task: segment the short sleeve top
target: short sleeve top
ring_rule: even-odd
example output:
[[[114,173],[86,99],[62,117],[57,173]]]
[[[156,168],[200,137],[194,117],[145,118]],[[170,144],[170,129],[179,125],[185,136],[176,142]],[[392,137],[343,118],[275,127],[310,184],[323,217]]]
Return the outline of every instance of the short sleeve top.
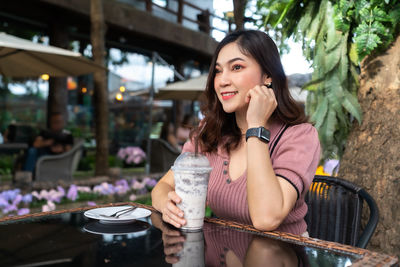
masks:
[[[295,234],[301,234],[305,232],[307,228],[304,218],[307,212],[307,206],[304,200],[305,195],[311,184],[320,159],[320,144],[317,131],[310,123],[304,123],[288,127],[282,123],[275,122],[270,125],[271,139],[269,146],[272,166],[276,175],[288,181],[295,189],[298,195],[298,198],[293,209],[282,223],[277,230],[288,232]],[[229,175],[229,166],[230,158],[228,153],[221,146],[216,153],[205,153],[213,169],[210,175],[207,197],[207,202],[215,214],[219,217],[244,223],[252,224],[247,201],[247,189],[246,191],[247,169],[237,180],[231,181]],[[188,140],[183,147],[182,153],[189,151],[194,152],[194,146],[192,142]]]

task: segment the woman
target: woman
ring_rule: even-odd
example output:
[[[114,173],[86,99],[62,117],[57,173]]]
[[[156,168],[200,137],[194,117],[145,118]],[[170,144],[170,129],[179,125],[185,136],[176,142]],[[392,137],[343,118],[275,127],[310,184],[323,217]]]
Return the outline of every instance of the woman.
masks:
[[[205,92],[207,103],[203,110],[205,116],[191,141],[186,143],[182,152],[194,151],[194,139],[197,138],[201,151],[206,154],[213,169],[210,175],[207,197],[208,204],[218,217],[251,224],[256,228],[264,231],[277,230],[306,235],[307,224],[303,220],[308,208],[303,198],[312,181],[320,157],[320,146],[316,129],[309,124],[302,108],[291,98],[277,48],[271,38],[263,32],[250,30],[233,32],[225,37],[218,46],[212,62]],[[174,173],[170,170],[159,182],[152,192],[153,206],[162,213],[163,220],[179,228],[186,223],[182,211],[176,206],[181,200],[174,190]]]

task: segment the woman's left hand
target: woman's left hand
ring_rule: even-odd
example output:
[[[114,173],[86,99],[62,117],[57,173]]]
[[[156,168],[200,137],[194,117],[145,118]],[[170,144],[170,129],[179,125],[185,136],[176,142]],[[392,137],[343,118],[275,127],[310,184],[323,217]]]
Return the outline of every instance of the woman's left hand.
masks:
[[[258,85],[253,88],[249,90],[246,96],[246,102],[249,104],[246,117],[247,123],[249,128],[255,127],[264,126],[276,108],[277,104],[276,98],[274,92],[272,88],[269,88],[264,85]]]

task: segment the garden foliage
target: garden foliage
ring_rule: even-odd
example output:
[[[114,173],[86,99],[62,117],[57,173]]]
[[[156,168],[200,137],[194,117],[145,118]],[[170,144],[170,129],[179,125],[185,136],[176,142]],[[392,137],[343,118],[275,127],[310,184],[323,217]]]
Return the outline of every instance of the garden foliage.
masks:
[[[257,14],[262,17],[260,25],[266,29],[273,28],[282,35],[282,41],[294,36],[295,41],[301,41],[305,57],[311,62],[314,70],[311,81],[303,87],[309,91],[306,107],[306,111],[318,130],[324,151],[324,158],[341,157],[351,124],[355,118],[361,124],[362,114],[357,98],[358,80],[360,62],[365,56],[384,51],[393,41],[399,32],[400,26],[400,1],[396,0],[353,0],[349,1],[345,0],[334,1],[324,0],[303,1],[287,0],[257,0]]]

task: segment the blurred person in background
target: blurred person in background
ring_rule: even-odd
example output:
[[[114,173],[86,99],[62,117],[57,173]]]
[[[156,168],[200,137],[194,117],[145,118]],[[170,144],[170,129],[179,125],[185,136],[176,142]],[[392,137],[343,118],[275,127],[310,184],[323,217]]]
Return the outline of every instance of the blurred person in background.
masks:
[[[61,113],[55,111],[50,117],[49,129],[43,130],[38,135],[34,140],[32,146],[28,149],[24,165],[22,170],[33,172],[37,161],[41,156],[48,155],[54,155],[63,153],[68,151],[72,148],[73,142],[73,137],[70,132],[64,129],[65,124],[64,119]]]

